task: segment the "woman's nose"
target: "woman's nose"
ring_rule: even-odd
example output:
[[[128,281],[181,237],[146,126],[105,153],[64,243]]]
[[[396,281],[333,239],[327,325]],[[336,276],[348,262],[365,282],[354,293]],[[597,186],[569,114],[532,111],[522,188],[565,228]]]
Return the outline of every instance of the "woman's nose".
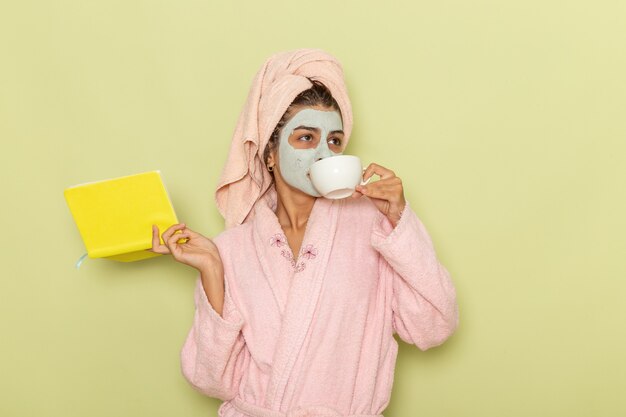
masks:
[[[317,154],[315,158],[315,162],[319,161],[326,158],[330,157],[332,155],[328,152],[322,152],[318,154]]]
[[[329,146],[324,146],[316,152],[315,158],[315,162],[317,162],[325,158],[332,156],[332,151],[327,147]]]

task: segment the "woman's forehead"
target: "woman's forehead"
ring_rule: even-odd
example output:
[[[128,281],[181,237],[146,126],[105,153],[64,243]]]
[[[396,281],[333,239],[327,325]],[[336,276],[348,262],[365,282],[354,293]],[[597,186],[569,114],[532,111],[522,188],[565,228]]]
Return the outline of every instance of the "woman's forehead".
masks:
[[[311,127],[315,127],[330,130],[343,130],[343,125],[340,114],[337,110],[320,106],[308,106],[297,110],[285,126],[289,126],[289,131],[301,125]]]

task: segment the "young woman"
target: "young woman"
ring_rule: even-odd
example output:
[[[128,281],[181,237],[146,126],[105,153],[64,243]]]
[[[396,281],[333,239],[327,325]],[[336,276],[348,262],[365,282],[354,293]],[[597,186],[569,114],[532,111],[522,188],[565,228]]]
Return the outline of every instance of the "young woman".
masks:
[[[447,270],[440,264],[427,231],[405,199],[401,180],[390,169],[371,163],[364,172],[365,179],[377,174],[381,179],[357,188],[351,199],[331,200],[320,197],[308,178],[308,167],[317,160],[344,152],[352,127],[352,114],[340,64],[332,56],[320,50],[303,49],[272,55],[258,72],[233,137],[230,153],[216,195],[217,204],[226,221],[227,230],[211,240],[188,228],[184,223],[173,225],[163,232],[160,245],[158,228],[153,227],[153,251],[169,255],[199,271],[195,293],[196,314],[181,353],[182,372],[187,380],[201,393],[224,400],[218,414],[223,417],[381,416],[390,399],[398,346],[393,336],[396,332],[402,340],[423,349],[439,345],[453,333],[458,322],[455,290]]]

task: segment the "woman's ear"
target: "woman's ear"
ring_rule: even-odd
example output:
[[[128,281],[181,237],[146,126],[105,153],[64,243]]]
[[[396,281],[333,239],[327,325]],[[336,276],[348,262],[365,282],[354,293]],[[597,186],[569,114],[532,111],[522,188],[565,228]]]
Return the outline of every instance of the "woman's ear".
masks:
[[[272,171],[276,164],[275,154],[275,150],[271,150],[267,158],[266,165],[268,170]]]

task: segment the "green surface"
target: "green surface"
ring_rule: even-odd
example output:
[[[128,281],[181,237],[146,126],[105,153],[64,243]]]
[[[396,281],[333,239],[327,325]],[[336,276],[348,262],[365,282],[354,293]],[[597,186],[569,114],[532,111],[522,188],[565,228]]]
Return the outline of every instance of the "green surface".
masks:
[[[354,108],[355,128],[348,152],[393,169],[404,181],[407,198],[428,228],[442,262],[452,274],[459,295],[461,326],[444,346],[425,352],[401,342],[391,403],[384,417],[426,416],[431,417],[626,416],[625,303],[626,161],[626,4],[622,1],[489,1],[397,2],[329,1],[305,2],[151,1],[23,1],[0,4],[0,118],[3,238],[3,272],[0,280],[1,416],[214,416],[219,402],[196,393],[180,375],[179,352],[192,320],[195,271],[164,256],[128,264],[88,258],[78,271],[73,265],[85,250],[62,195],[65,186],[160,168],[180,221],[211,237],[224,226],[212,198],[237,118],[255,72],[270,53],[300,47],[320,47],[336,55],[344,66]]]

